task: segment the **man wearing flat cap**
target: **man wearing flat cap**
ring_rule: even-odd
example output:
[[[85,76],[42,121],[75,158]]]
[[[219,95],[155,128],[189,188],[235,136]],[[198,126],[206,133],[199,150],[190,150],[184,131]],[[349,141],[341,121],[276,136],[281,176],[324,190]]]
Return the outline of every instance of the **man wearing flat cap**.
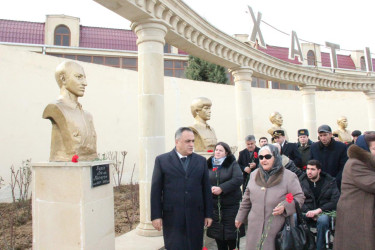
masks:
[[[281,154],[286,156],[295,163],[295,164],[298,168],[302,168],[301,156],[298,150],[297,145],[298,144],[288,142],[285,138],[285,134],[284,130],[275,130],[273,133],[273,138],[276,143],[280,144],[281,148]]]
[[[309,131],[306,129],[299,129],[298,132],[298,144],[297,142],[298,151],[300,152],[301,156],[302,165],[304,169],[305,169],[310,158],[310,148],[312,143],[313,143],[309,138]]]
[[[347,146],[343,143],[339,141],[335,141],[332,137],[332,131],[329,125],[321,125],[318,129],[319,142],[316,142],[311,145],[311,152],[310,159],[318,160],[322,165],[321,169],[325,172],[336,178],[337,184],[340,190],[342,173],[345,164],[348,158],[347,155]]]

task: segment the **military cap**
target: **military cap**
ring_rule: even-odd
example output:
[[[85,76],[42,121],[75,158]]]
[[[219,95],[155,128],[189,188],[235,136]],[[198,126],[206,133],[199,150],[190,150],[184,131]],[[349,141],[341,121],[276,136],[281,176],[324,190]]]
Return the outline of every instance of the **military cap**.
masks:
[[[275,130],[272,135],[274,139],[275,138],[281,136],[285,136],[285,134],[284,130]]]
[[[304,135],[309,136],[309,131],[306,129],[299,129],[298,132],[298,136]]]

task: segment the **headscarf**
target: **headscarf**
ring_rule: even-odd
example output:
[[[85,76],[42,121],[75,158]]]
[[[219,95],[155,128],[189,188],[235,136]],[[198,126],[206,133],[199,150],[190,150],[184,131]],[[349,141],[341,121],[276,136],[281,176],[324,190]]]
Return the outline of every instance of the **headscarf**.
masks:
[[[267,150],[270,151],[274,158],[274,161],[272,166],[270,170],[267,171],[262,168],[264,167],[260,164],[259,163],[261,173],[263,174],[266,182],[268,181],[269,177],[279,172],[282,167],[282,158],[279,152],[278,148],[272,145],[269,144],[264,146],[259,150],[259,155],[263,150]]]
[[[357,139],[357,140],[355,144],[361,148],[369,152],[370,152],[370,150],[367,143],[365,139],[365,135],[360,135]]]

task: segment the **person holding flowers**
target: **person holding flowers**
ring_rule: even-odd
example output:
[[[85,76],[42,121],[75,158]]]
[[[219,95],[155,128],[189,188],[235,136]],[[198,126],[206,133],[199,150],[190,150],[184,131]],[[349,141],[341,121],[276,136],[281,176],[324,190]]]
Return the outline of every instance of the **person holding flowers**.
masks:
[[[235,219],[239,206],[242,194],[240,188],[242,184],[242,172],[228,144],[223,142],[220,142],[216,144],[214,151],[214,155],[207,160],[210,181],[213,200],[213,221],[211,226],[207,230],[207,236],[216,240],[218,250],[232,250],[239,247],[239,239],[245,235],[244,225],[237,230],[235,226]]]
[[[251,172],[255,170],[258,166],[259,162],[258,155],[259,149],[256,145],[256,140],[254,135],[249,135],[245,137],[246,148],[243,150],[239,152],[238,164],[239,164],[243,173],[243,193],[247,185],[250,175]]]
[[[305,198],[298,179],[296,175],[282,166],[281,157],[277,148],[272,145],[266,145],[259,150],[259,159],[260,161],[259,168],[252,172],[236,217],[235,222],[236,227],[240,228],[247,218],[248,224],[248,228],[246,238],[246,249],[250,250],[259,249],[264,249],[271,250],[275,249],[275,238],[278,232],[282,229],[286,217],[291,216],[295,213],[295,200],[302,206]]]

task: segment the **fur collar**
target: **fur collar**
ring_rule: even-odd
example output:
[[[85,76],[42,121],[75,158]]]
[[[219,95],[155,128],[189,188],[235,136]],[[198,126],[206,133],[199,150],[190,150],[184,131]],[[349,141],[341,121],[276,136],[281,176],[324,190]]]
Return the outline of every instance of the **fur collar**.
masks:
[[[266,183],[264,176],[260,170],[258,168],[258,170],[255,177],[255,181],[257,185],[262,187],[269,188],[273,186],[275,186],[281,182],[283,177],[284,167],[281,167],[279,171],[275,174],[269,177],[268,181]]]
[[[234,156],[235,155],[229,155],[231,156],[227,156],[223,162],[221,166],[221,167],[226,168],[227,168],[236,160]],[[208,169],[212,169],[213,165],[212,167],[212,160],[213,156],[211,156],[207,161]]]
[[[348,154],[349,158],[354,159],[356,159],[363,162],[368,165],[375,168],[375,156],[374,156],[369,152],[363,149],[356,145],[351,145],[348,150]]]

